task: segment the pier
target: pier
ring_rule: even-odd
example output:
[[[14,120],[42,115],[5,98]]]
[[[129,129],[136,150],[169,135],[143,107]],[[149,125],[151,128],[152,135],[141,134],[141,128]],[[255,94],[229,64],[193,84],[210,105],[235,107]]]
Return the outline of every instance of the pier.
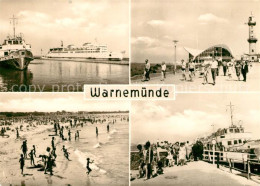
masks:
[[[158,176],[145,181],[142,179],[136,179],[131,182],[131,185],[154,185],[152,186],[159,185],[174,185],[179,186],[196,185],[203,185],[208,186],[206,185],[216,186],[220,185],[231,186],[237,186],[248,185],[253,186],[259,185],[259,183],[249,179],[238,171],[233,170],[231,174],[229,169],[221,166],[219,168],[215,165],[202,161],[197,161],[195,162],[188,162],[188,164],[184,166],[177,166],[164,168],[164,174]],[[132,177],[135,177],[138,171],[132,171]]]

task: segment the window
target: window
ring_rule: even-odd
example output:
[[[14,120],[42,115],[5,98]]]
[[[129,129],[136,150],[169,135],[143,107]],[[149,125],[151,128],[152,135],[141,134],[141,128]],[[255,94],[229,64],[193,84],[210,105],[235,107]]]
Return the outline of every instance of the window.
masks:
[[[25,52],[21,52],[21,55],[25,55]]]
[[[8,52],[4,52],[4,56],[7,56],[8,54]]]
[[[230,132],[233,133],[233,129],[230,129]]]
[[[232,142],[230,141],[228,141],[228,145],[232,145]]]
[[[234,140],[234,144],[238,144],[237,140]]]
[[[254,49],[252,49],[252,52],[254,52]]]
[[[239,139],[239,143],[242,143],[242,141],[243,140]]]

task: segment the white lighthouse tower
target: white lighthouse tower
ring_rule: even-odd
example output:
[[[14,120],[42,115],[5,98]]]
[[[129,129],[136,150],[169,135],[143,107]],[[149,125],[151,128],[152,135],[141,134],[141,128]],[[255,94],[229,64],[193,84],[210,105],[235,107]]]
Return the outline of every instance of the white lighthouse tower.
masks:
[[[255,24],[256,26],[256,22],[253,15],[252,16],[252,12],[250,16],[249,15],[248,23],[247,23],[249,27],[249,37],[247,41],[249,42],[249,56],[251,61],[256,61],[257,59],[256,50],[256,46],[257,38],[255,37],[254,28]]]

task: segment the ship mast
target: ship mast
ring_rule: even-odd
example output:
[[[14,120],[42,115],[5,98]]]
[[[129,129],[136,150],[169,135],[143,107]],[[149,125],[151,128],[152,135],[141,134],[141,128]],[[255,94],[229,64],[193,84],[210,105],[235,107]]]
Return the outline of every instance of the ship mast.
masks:
[[[233,121],[233,109],[234,105],[231,104],[231,101],[229,105],[227,105],[230,109],[231,125],[232,126],[234,126]]]
[[[13,14],[13,17],[9,19],[12,20],[13,24],[13,35],[15,39],[15,22],[17,19]]]

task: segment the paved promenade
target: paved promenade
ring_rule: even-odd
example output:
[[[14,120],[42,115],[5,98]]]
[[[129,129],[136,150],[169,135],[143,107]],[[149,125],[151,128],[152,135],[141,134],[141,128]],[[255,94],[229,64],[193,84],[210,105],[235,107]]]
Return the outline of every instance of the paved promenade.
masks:
[[[164,174],[148,180],[144,181],[144,179],[136,179],[133,181],[131,181],[131,185],[136,186],[142,186],[146,185],[153,186],[163,185],[186,186],[243,186],[255,186],[260,185],[255,182],[239,175],[241,173],[233,171],[233,173],[228,172],[228,169],[217,169],[216,165],[214,165],[201,161],[196,162],[191,162],[184,166],[176,166],[164,169]],[[135,176],[137,173],[137,171],[132,171],[132,175]]]
[[[203,85],[203,77],[201,76],[197,70],[195,77],[193,77],[193,81],[191,81],[190,82],[188,73],[186,73],[187,80],[185,82],[180,71],[174,75],[173,73],[167,73],[166,78],[164,81],[160,81],[161,76],[154,77],[154,75],[152,75],[152,77],[150,81],[148,81],[142,82],[141,79],[137,80],[132,80],[131,83],[134,84],[175,84],[176,86],[176,90],[181,92],[194,91],[218,92],[229,91],[229,92],[238,91],[260,91],[260,63],[253,63],[253,66],[249,68],[249,72],[247,75],[247,82],[242,81],[242,73],[241,76],[241,81],[238,81],[238,80],[234,70],[232,73],[232,77],[230,80],[228,76],[224,76],[222,68],[220,69],[220,73],[216,80],[216,85],[211,84],[213,83],[211,75],[211,73],[209,70],[208,76],[208,80],[209,84]]]

